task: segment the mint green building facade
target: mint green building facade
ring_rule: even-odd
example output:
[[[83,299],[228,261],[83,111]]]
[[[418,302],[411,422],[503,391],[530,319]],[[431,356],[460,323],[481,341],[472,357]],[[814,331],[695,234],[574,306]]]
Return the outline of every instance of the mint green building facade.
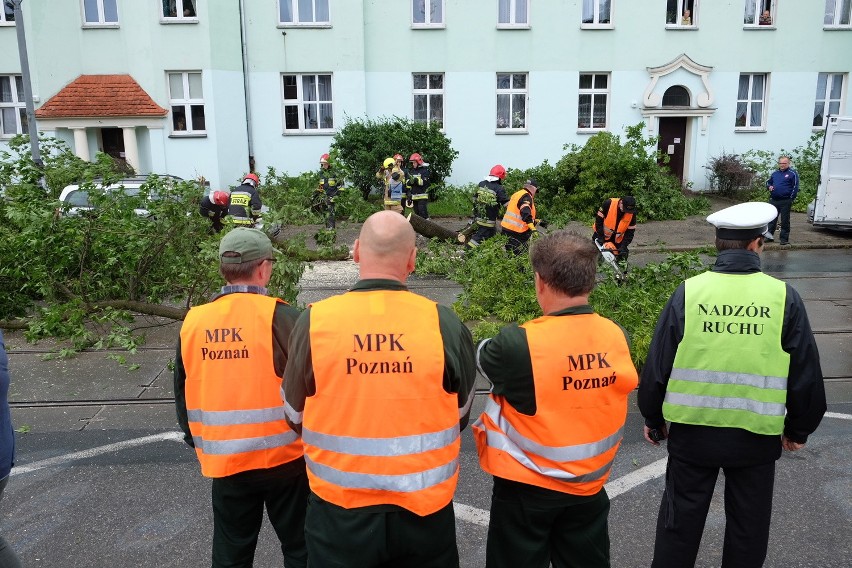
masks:
[[[37,118],[40,130],[64,140],[83,158],[105,149],[127,159],[138,171],[207,178],[214,186],[232,185],[251,167],[262,174],[268,166],[293,174],[314,169],[347,117],[397,116],[441,122],[459,156],[453,166],[452,183],[479,181],[495,163],[520,169],[560,158],[565,144],[580,144],[600,130],[621,134],[624,128],[644,121],[648,134],[658,135],[676,174],[699,190],[707,186],[705,166],[712,157],[754,149],[774,150],[799,146],[824,125],[826,114],[847,114],[852,38],[849,1],[707,0],[184,0],[24,0],[23,5],[36,110],[81,75],[129,75],[165,113],[163,117],[67,116]],[[24,127],[16,117],[22,105],[14,84],[20,72],[14,22],[6,14],[0,24],[0,144]],[[429,162],[428,147],[420,151]]]

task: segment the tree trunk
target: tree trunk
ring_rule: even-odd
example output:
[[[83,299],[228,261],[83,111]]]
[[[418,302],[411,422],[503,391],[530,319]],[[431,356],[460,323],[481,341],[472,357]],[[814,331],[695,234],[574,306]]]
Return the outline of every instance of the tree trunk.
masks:
[[[442,240],[457,242],[464,242],[458,240],[459,233],[425,219],[411,212],[407,217],[413,229],[419,234],[429,238],[436,238]]]

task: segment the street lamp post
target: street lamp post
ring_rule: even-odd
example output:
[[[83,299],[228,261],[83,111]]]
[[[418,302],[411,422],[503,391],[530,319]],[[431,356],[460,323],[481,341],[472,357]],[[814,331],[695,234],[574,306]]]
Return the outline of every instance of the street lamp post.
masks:
[[[26,107],[27,124],[33,162],[37,165],[40,170],[44,167],[40,155],[38,134],[34,111],[34,107],[26,41],[22,11],[21,6],[23,0],[5,0],[7,5],[13,5],[19,55]]]

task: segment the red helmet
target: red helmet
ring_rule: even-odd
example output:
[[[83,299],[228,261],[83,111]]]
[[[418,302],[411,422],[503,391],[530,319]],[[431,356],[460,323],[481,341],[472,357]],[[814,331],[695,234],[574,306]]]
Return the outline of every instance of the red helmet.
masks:
[[[404,160],[403,156],[399,154],[395,154],[392,158],[396,161],[402,161]]]
[[[489,175],[496,177],[500,179],[504,179],[506,175],[506,170],[503,166],[498,164],[492,167],[489,173]]]
[[[253,181],[255,186],[259,185],[260,181],[258,176],[254,173],[250,173],[243,177],[243,183],[247,180],[251,180]]]
[[[414,153],[410,155],[409,161],[414,163],[419,166],[423,164],[423,160],[420,154],[418,153]]]
[[[329,154],[325,153],[320,158],[319,163],[321,164],[325,164],[329,163]]]
[[[229,195],[226,191],[217,190],[212,193],[211,200],[215,205],[225,206],[229,204]]]

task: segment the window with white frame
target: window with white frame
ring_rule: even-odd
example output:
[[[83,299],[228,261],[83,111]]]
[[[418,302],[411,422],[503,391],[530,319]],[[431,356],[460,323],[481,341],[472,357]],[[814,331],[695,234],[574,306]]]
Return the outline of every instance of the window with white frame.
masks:
[[[196,0],[162,0],[162,18],[166,21],[197,21]]]
[[[109,25],[118,24],[118,17],[117,0],[82,0],[83,6],[84,21],[85,25]]]
[[[202,86],[202,72],[168,72],[168,77],[170,104],[172,116],[172,129],[174,135],[206,135],[205,109]]]
[[[826,0],[824,23],[825,27],[837,27],[852,28],[852,0]]]
[[[444,78],[444,73],[415,73],[411,76],[413,80],[413,119],[417,122],[434,122],[443,127]]]
[[[279,6],[279,24],[292,25],[326,25],[330,24],[330,19],[329,0],[278,0]]]
[[[0,137],[10,137],[24,132],[27,128],[26,106],[24,96],[23,82],[20,75],[0,75]]]
[[[776,4],[775,0],[745,0],[744,21],[744,26],[772,26],[775,19],[775,14]]]
[[[526,131],[527,127],[528,77],[527,73],[497,73],[497,102],[496,125],[497,130],[518,131]]]
[[[444,0],[412,0],[412,25],[419,27],[443,27],[444,23]]]
[[[697,0],[667,0],[666,13],[666,25],[670,26],[687,27],[692,27],[697,25]]]
[[[527,26],[529,21],[529,4],[528,0],[498,0],[498,25],[503,26]]]
[[[611,0],[583,0],[582,11],[582,18],[581,23],[585,25],[609,25],[611,22]]]
[[[0,0],[0,3],[2,3],[2,9],[0,9],[0,26],[5,25],[14,25],[15,18],[14,11],[14,6],[11,1]]]
[[[735,129],[748,130],[763,130],[765,127],[764,123],[767,79],[767,74],[741,74],[739,80],[735,125]]]
[[[609,92],[609,73],[581,73],[579,77],[578,104],[578,120],[577,125],[578,129],[602,130],[607,128]]]
[[[332,74],[282,74],[284,129],[285,133],[309,131],[328,132],[334,129],[332,85]]]
[[[813,124],[814,128],[824,128],[826,124],[826,120],[829,115],[833,116],[840,115],[843,92],[844,81],[845,75],[841,73],[819,73],[817,84],[815,102]]]

